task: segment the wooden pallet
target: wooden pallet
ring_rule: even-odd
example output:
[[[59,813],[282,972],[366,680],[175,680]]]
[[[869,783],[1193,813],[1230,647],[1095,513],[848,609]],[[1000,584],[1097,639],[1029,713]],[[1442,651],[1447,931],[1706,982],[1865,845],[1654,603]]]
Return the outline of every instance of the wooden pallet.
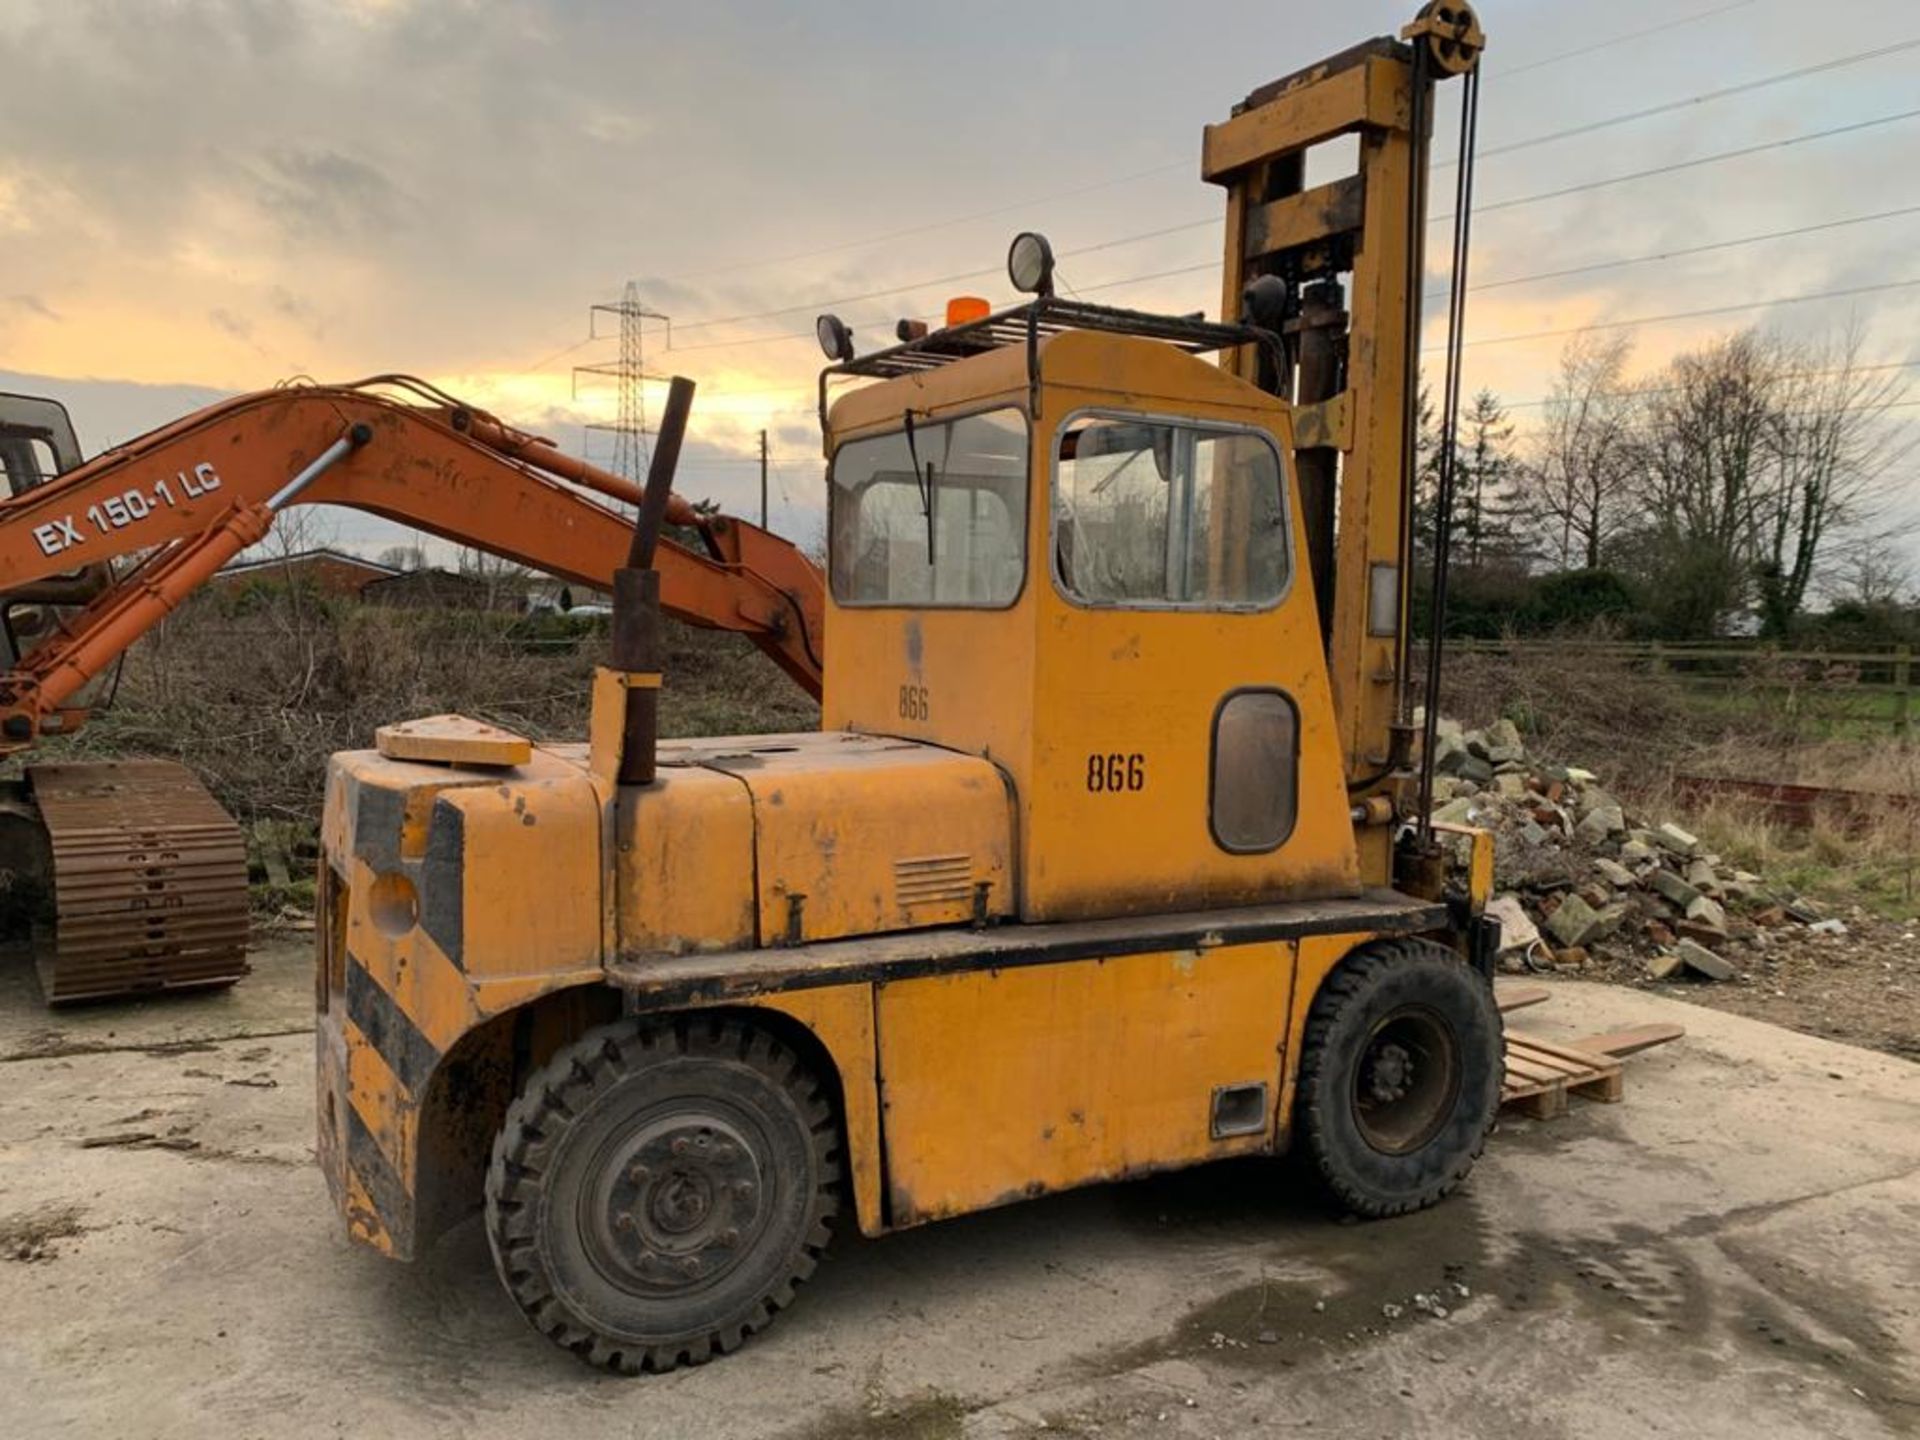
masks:
[[[1533,1118],[1550,1119],[1566,1114],[1572,1094],[1606,1103],[1616,1103],[1624,1098],[1623,1058],[1633,1053],[1680,1038],[1685,1032],[1680,1025],[1652,1023],[1567,1043],[1552,1042],[1523,1032],[1507,1030],[1502,1102]],[[1496,999],[1503,1014],[1547,1001],[1550,993],[1541,987],[1502,989]]]

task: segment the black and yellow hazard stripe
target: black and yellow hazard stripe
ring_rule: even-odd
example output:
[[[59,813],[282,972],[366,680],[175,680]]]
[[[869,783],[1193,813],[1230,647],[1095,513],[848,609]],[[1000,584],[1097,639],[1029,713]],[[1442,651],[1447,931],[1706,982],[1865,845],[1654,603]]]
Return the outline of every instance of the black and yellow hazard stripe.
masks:
[[[350,1191],[356,1183],[379,1230],[364,1237],[399,1259],[411,1256],[416,1226],[416,1187],[413,1127],[421,1099],[442,1055],[377,976],[350,952],[346,958],[345,1028],[347,1072],[342,1078],[346,1102],[342,1109],[344,1162]]]

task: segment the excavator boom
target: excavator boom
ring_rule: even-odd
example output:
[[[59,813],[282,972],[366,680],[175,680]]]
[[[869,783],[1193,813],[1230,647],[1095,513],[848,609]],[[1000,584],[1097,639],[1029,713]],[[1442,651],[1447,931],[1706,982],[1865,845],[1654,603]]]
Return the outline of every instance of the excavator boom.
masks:
[[[0,677],[0,743],[15,749],[47,730],[69,730],[84,716],[62,708],[67,700],[237,552],[261,538],[282,503],[334,504],[367,511],[581,585],[607,589],[626,552],[631,522],[596,496],[637,505],[639,488],[414,380],[394,376],[339,387],[301,386],[254,393],[214,405],[120,447],[0,506],[0,598],[101,561],[143,557],[10,673]],[[820,694],[822,586],[817,568],[789,542],[732,517],[706,517],[677,496],[667,519],[699,530],[707,554],[667,540],[660,564],[664,612],[690,624],[744,633],[811,695]],[[292,482],[345,441],[348,446],[292,496]]]
[[[363,510],[586,587],[608,590],[627,559],[632,523],[607,501],[637,506],[640,488],[408,376],[384,376],[346,386],[294,386],[241,396],[196,412],[0,502],[0,605],[73,605],[34,648],[0,673],[0,755],[85,722],[84,688],[236,555],[268,534],[277,513],[292,504],[332,504]],[[238,829],[184,768],[152,762],[34,766],[0,798],[0,864],[43,875],[53,896],[53,934],[38,945],[44,992],[53,1001],[232,982],[246,972],[247,860]],[[663,537],[657,557],[663,612],[693,625],[743,633],[815,698],[821,693],[823,586],[819,570],[791,544],[758,527],[670,498],[665,519],[698,532],[700,550]],[[36,402],[14,399],[10,415]]]

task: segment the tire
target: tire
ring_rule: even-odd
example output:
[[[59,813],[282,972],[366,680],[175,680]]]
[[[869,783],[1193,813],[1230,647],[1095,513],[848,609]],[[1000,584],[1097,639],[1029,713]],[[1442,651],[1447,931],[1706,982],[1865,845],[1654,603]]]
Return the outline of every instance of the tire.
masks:
[[[1303,1043],[1297,1112],[1308,1155],[1321,1183],[1346,1210],[1371,1219],[1410,1213],[1437,1203],[1463,1181],[1480,1155],[1497,1111],[1504,1066],[1503,1026],[1490,986],[1449,950],[1426,940],[1402,940],[1368,945],[1348,957],[1321,986],[1311,1009]]]
[[[496,1138],[486,1184],[485,1220],[496,1269],[533,1327],[591,1364],[623,1374],[664,1371],[733,1351],[789,1303],[828,1245],[838,1192],[839,1134],[826,1088],[793,1051],[764,1031],[731,1019],[696,1016],[669,1021],[630,1020],[597,1028],[563,1049],[529,1079]]]

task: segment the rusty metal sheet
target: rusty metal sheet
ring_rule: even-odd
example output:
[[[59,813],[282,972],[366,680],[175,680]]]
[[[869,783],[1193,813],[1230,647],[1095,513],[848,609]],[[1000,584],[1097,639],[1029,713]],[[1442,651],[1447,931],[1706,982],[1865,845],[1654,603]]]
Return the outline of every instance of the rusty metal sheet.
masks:
[[[35,765],[26,772],[49,839],[54,916],[52,942],[36,947],[43,990],[51,1003],[231,984],[247,973],[248,894],[246,848],[238,825],[184,767],[159,761]]]

